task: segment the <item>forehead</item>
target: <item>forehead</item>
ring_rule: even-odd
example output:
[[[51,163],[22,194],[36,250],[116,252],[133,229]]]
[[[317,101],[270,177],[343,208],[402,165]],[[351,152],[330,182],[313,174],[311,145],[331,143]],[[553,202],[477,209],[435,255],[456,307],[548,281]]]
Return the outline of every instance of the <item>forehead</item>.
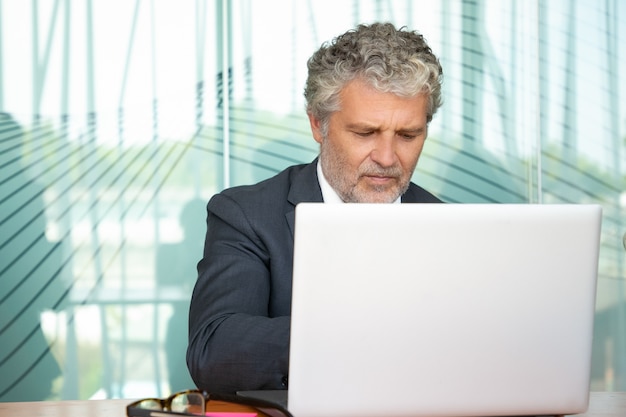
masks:
[[[375,122],[392,119],[406,123],[417,124],[426,124],[428,95],[422,93],[409,97],[405,97],[389,92],[382,92],[359,78],[347,83],[339,93],[339,109],[336,113],[343,118]]]

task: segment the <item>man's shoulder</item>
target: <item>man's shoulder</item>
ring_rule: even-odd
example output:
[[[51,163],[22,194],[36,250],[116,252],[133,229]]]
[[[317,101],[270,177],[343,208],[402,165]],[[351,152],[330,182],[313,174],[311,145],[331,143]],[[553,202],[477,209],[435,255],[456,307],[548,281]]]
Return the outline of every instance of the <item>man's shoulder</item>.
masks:
[[[311,164],[300,164],[290,166],[279,172],[273,176],[254,184],[234,186],[226,189],[221,192],[222,194],[232,196],[244,196],[259,194],[264,194],[268,192],[285,192],[289,188],[293,181],[295,176],[299,174]]]
[[[443,201],[433,194],[415,183],[411,182],[407,191],[403,194],[402,199],[402,203],[443,203]]]
[[[281,205],[285,203],[292,187],[295,183],[301,186],[307,186],[312,180],[316,181],[316,177],[308,178],[315,169],[314,163],[292,165],[288,167],[271,177],[254,184],[236,186],[225,189],[213,197],[211,201],[226,199],[231,200],[242,206],[252,205],[257,209],[277,205]]]

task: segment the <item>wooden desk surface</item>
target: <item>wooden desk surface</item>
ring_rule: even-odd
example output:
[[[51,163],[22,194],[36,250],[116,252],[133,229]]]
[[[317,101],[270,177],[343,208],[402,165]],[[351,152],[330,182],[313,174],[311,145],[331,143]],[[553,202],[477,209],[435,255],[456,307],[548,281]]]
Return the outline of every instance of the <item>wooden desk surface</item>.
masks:
[[[28,402],[0,403],[0,417],[109,417],[126,417],[126,406],[133,400],[119,399],[109,400],[63,401],[47,402]],[[577,417],[626,417],[626,392],[595,392],[591,394],[589,410],[583,414],[578,414]],[[225,409],[222,405],[219,411],[228,411],[228,405]],[[229,411],[237,411],[236,408]]]

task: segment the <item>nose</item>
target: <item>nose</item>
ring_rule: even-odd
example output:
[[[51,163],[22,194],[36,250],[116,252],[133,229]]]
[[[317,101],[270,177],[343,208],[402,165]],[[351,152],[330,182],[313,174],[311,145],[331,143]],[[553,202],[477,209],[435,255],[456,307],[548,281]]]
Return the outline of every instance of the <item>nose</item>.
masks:
[[[393,166],[397,161],[397,157],[395,143],[393,138],[384,137],[380,136],[374,143],[374,147],[370,153],[370,158],[375,162],[381,166],[386,167]]]

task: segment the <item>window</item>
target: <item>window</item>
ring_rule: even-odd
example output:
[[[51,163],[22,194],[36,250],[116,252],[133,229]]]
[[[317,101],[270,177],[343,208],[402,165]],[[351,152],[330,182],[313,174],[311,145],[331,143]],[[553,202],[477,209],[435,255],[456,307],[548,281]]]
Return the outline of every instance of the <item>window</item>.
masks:
[[[185,367],[186,310],[202,249],[206,200],[225,187],[262,180],[291,164],[312,161],[318,150],[310,135],[302,94],[308,57],[320,44],[360,22],[387,20],[423,32],[445,68],[444,105],[431,123],[428,141],[413,180],[447,201],[465,203],[600,203],[604,212],[592,376],[593,390],[626,390],[626,317],[626,252],[622,242],[626,227],[626,82],[622,75],[626,68],[626,9],[616,0],[549,1],[362,1],[230,0],[186,2],[109,0],[80,2],[1,2],[0,9],[0,221],[0,401],[160,396],[193,386]]]

